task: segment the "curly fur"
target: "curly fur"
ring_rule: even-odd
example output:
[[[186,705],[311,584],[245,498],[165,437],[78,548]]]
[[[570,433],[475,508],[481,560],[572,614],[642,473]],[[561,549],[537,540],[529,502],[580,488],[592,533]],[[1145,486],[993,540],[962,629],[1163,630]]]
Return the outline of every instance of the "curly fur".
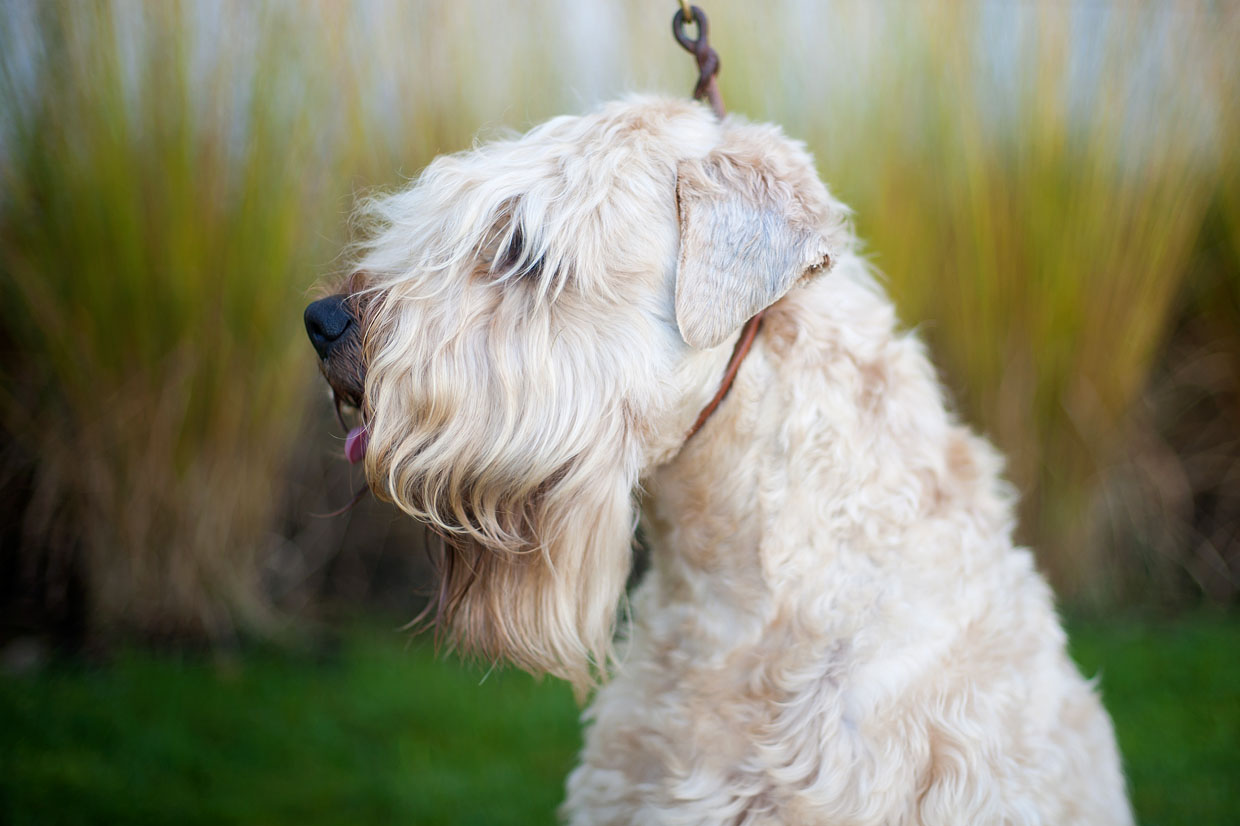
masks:
[[[1131,822],[1111,725],[1094,692],[1069,661],[1051,597],[1029,553],[1011,544],[1013,503],[994,450],[954,421],[920,343],[897,328],[893,310],[855,250],[845,208],[830,197],[804,148],[770,126],[716,119],[694,103],[640,98],[548,122],[523,136],[435,160],[409,188],[365,207],[374,232],[357,266],[364,317],[366,471],[374,489],[447,538],[454,560],[444,587],[442,619],[462,648],[564,677],[584,692],[604,677],[590,708],[581,765],[571,774],[563,815],[573,823],[1024,824],[1121,824]],[[716,388],[740,325],[764,306],[769,313],[727,399],[691,441],[684,434]],[[639,509],[653,548],[653,568],[632,599],[632,619],[615,654],[613,640]]]

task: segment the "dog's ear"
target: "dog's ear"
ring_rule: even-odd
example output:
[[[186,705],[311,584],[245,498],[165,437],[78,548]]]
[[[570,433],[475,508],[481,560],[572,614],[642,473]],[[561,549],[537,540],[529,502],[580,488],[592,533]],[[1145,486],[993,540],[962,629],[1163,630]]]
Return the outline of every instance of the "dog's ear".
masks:
[[[723,143],[703,158],[681,161],[677,168],[676,194],[680,231],[680,243],[675,290],[675,316],[682,338],[692,347],[702,349],[717,346],[743,325],[746,320],[784,295],[800,279],[831,267],[835,247],[843,239],[842,224],[847,210],[833,202],[815,172],[812,161],[801,145],[788,139],[773,127],[728,123]]]

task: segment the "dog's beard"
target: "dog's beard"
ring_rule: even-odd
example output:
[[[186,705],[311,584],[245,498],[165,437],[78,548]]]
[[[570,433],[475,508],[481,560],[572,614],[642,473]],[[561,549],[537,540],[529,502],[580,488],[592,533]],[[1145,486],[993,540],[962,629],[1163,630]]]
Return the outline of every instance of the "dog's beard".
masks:
[[[582,691],[592,684],[610,657],[614,615],[629,569],[633,513],[629,482],[617,473],[597,474],[578,464],[543,482],[522,498],[479,487],[453,491],[440,490],[438,502],[388,494],[398,505],[426,523],[443,540],[440,581],[434,606],[427,612],[452,643],[464,651],[492,660],[506,659],[534,673],[547,672],[565,678]]]
[[[610,658],[615,613],[629,569],[634,510],[630,496],[640,467],[619,401],[609,395],[615,385],[587,379],[603,361],[598,353],[544,352],[550,338],[513,325],[494,324],[488,337],[456,332],[457,319],[404,318],[394,314],[376,319],[372,341],[383,341],[368,363],[365,465],[373,491],[424,523],[443,540],[444,553],[437,601],[430,614],[455,646],[488,659],[507,659],[529,671],[563,676],[581,690],[591,685]]]

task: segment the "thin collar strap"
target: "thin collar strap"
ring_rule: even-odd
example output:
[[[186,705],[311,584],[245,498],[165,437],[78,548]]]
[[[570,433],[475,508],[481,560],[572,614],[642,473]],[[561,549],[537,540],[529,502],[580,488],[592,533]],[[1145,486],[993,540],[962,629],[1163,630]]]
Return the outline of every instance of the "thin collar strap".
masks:
[[[759,330],[765,309],[760,311],[748,320],[742,329],[718,390],[714,397],[702,410],[685,438],[686,442],[694,436],[701,428],[727,395],[739,370],[741,363],[750,350]]]

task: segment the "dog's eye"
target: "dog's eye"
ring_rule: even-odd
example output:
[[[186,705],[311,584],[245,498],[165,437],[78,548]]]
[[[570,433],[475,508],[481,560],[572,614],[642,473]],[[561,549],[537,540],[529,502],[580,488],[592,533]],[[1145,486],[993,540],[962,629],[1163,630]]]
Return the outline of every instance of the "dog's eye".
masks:
[[[536,276],[541,272],[542,262],[541,258],[532,261],[527,259],[525,253],[525,236],[519,223],[514,228],[508,243],[502,248],[496,257],[494,272],[515,278],[522,278],[532,276]]]

